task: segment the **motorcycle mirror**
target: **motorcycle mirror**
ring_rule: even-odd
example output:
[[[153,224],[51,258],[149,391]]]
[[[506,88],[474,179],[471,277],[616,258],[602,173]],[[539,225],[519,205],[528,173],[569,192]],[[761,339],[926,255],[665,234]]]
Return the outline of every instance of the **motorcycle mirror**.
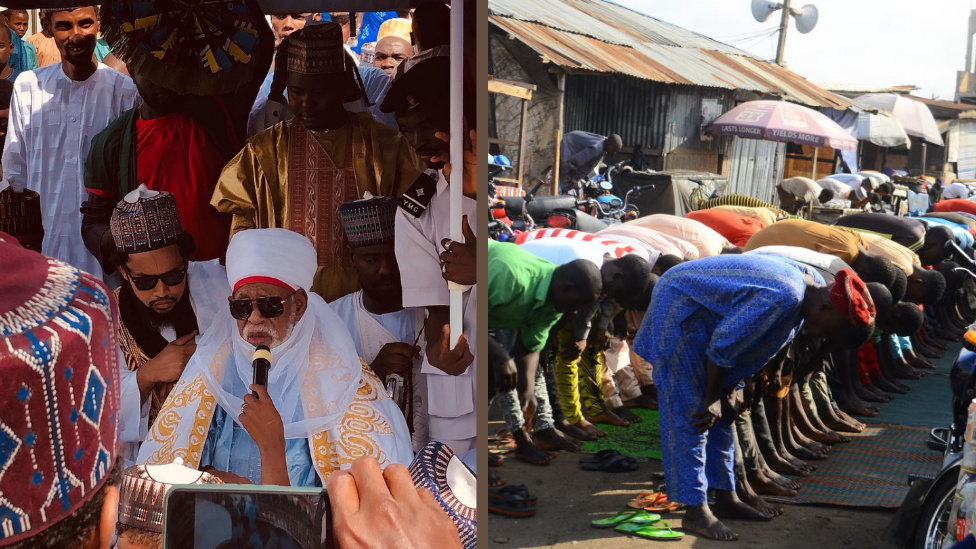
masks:
[[[600,184],[600,188],[603,190],[609,191],[613,189],[613,184],[607,181],[601,181]]]

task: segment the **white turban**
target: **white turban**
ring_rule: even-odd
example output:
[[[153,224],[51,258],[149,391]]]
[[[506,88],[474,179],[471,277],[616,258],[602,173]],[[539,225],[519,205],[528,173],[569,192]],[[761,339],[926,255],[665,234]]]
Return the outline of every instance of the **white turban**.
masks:
[[[277,228],[243,230],[234,235],[228,247],[226,257],[226,266],[228,281],[234,292],[245,283],[269,283],[288,286],[292,290],[303,289],[310,292],[317,266],[317,257],[314,247],[306,237],[290,230]]]

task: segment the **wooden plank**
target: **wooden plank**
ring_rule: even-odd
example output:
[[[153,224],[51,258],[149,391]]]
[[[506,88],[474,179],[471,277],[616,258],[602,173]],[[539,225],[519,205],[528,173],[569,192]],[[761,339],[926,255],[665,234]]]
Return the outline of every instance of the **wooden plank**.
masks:
[[[525,87],[528,85],[499,80],[491,79],[488,82],[488,89],[489,93],[498,93],[526,100],[531,100],[535,86]]]

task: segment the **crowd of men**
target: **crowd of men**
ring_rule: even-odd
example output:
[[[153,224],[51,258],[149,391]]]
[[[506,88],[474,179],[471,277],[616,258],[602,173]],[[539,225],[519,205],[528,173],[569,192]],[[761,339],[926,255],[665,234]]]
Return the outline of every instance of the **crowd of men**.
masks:
[[[721,519],[769,520],[783,512],[765,501],[763,495],[794,497],[815,468],[811,462],[827,458],[833,445],[847,442],[866,426],[855,418],[877,416],[880,405],[911,389],[906,381],[919,378],[976,317],[973,257],[976,211],[969,199],[943,200],[914,218],[869,210],[874,203],[890,209],[892,184],[871,176],[842,173],[823,183],[796,177],[779,184],[780,207],[756,198],[732,194],[702,202],[685,216],[653,214],[590,234],[566,229],[537,229],[520,235],[512,242],[490,242],[488,272],[488,322],[492,385],[514,443],[514,457],[536,465],[548,465],[561,451],[579,451],[580,443],[608,435],[599,425],[627,426],[643,420],[634,407],[658,409],[667,503],[686,507],[682,528],[710,539],[731,540],[737,537]],[[536,497],[491,473],[492,511],[509,516],[532,516]],[[846,213],[828,225],[790,214],[841,199]],[[493,456],[492,466],[500,466],[505,459]]]
[[[252,77],[229,93],[204,96],[185,94],[111,53],[99,34],[100,14],[95,6],[42,10],[43,31],[22,41],[29,14],[8,9],[0,37],[0,99],[5,107],[0,204],[0,375],[6,405],[0,416],[0,545],[19,547],[161,547],[163,493],[175,484],[232,483],[329,488],[338,546],[473,547],[474,503],[469,494],[444,497],[416,487],[405,467],[417,456],[456,456],[474,471],[476,318],[474,131],[465,137],[464,158],[449,159],[449,6],[432,1],[410,12],[272,14],[269,25],[258,25]],[[448,182],[452,168],[463,172],[464,243],[450,240]],[[450,334],[448,282],[464,286],[463,334]],[[254,356],[270,360],[266,383],[254,383]],[[161,475],[163,465],[183,472]]]

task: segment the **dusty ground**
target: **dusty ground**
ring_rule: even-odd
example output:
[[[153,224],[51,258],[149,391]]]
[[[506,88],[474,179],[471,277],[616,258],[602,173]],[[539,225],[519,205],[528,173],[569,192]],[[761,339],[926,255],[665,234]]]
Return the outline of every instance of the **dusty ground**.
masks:
[[[769,523],[756,523],[729,521],[728,525],[741,537],[733,544],[702,539],[689,534],[677,542],[660,542],[627,536],[610,529],[595,529],[588,524],[590,520],[607,517],[626,506],[626,502],[640,492],[651,491],[663,481],[655,476],[661,469],[658,461],[642,462],[637,472],[618,474],[582,471],[578,466],[578,455],[563,453],[546,467],[531,466],[508,458],[502,467],[493,469],[511,484],[526,484],[538,498],[538,515],[528,519],[511,519],[484,512],[479,525],[479,548],[536,548],[547,547],[580,549],[641,548],[663,544],[675,548],[727,547],[741,549],[780,549],[786,547],[800,549],[843,548],[886,548],[894,546],[881,540],[881,536],[893,515],[893,511],[863,511],[820,506],[784,505],[785,514]],[[663,516],[675,528],[680,528],[683,512]],[[491,432],[496,432],[503,426],[493,423]]]

